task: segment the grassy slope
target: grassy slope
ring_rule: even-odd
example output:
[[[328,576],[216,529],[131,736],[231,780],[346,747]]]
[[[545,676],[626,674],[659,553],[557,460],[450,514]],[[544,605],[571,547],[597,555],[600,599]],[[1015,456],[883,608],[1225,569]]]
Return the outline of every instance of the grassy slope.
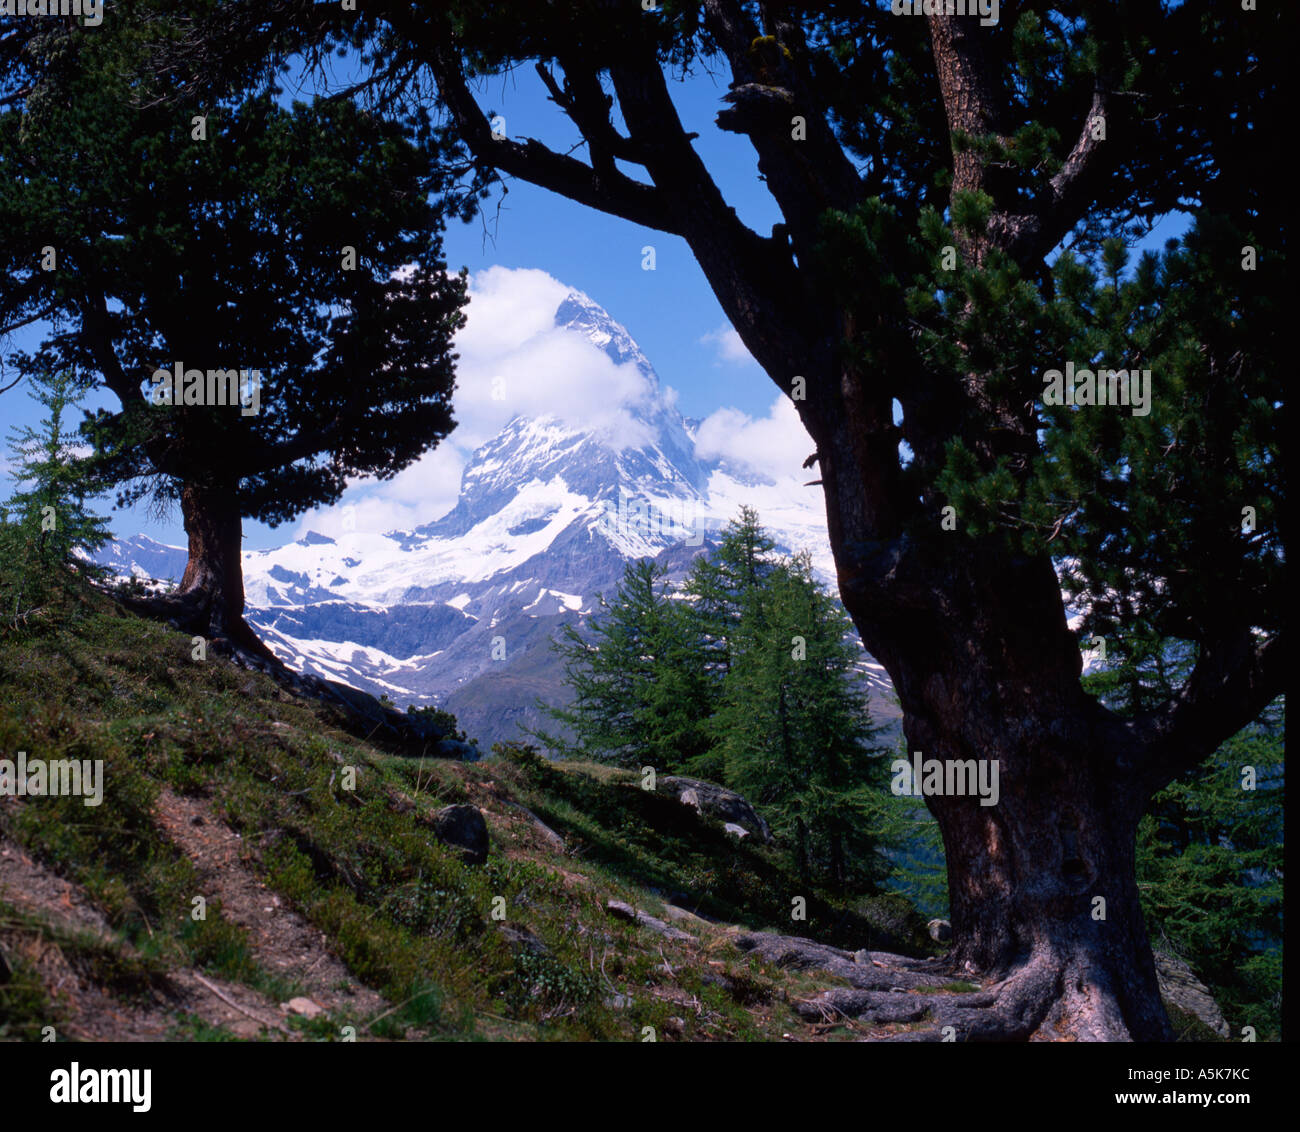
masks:
[[[38,957],[51,948],[110,1002],[165,1004],[174,1037],[227,1037],[172,993],[172,974],[186,968],[280,1002],[302,990],[289,972],[268,970],[242,927],[211,903],[203,921],[191,917],[192,900],[203,892],[198,869],[162,830],[156,810],[168,792],[202,800],[242,838],[248,867],[290,908],[319,929],[352,975],[392,1004],[385,1017],[350,1017],[338,1012],[288,1023],[307,1037],[334,1039],[352,1024],[362,1037],[641,1040],[647,1025],[662,1039],[772,1039],[804,1026],[788,1001],[812,986],[803,976],[769,967],[729,945],[723,928],[690,921],[697,943],[673,942],[607,915],[610,897],[656,914],[665,897],[718,920],[800,934],[855,947],[899,946],[869,922],[801,887],[779,851],[732,840],[676,802],[640,790],[631,778],[599,767],[550,765],[524,754],[464,764],[394,757],[344,730],[342,719],[218,658],[194,662],[189,637],[121,612],[110,600],[85,590],[24,592],[0,563],[0,605],[10,617],[0,632],[0,757],[103,759],[106,799],[95,809],[74,798],[0,799],[0,837],[67,880],[108,921],[111,939],[72,932],[57,917],[0,903],[0,1037],[31,1039],[75,1008],[54,991]],[[494,844],[487,865],[471,868],[433,838],[429,818],[441,805],[470,800],[487,814]],[[896,896],[875,902],[872,917],[915,941],[916,915]],[[520,804],[563,836],[568,852],[552,846]],[[808,897],[807,923],[789,921],[793,895]],[[343,790],[343,768],[357,767],[355,791]],[[497,897],[504,898],[504,924],[490,915]]]

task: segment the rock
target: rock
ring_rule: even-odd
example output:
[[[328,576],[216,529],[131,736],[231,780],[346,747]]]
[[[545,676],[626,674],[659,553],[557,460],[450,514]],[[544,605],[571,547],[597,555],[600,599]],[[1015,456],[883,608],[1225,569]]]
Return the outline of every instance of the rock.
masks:
[[[950,922],[942,919],[933,919],[929,921],[927,926],[931,939],[937,942],[948,942],[951,938],[952,932]]]
[[[465,804],[455,804],[439,810],[434,820],[434,834],[441,843],[460,849],[463,862],[469,864],[482,864],[486,862],[489,848],[488,830],[482,814],[477,807]]]
[[[550,950],[542,940],[527,928],[517,928],[502,923],[499,928],[502,935],[515,950],[528,953],[538,957],[543,957],[550,954]]]
[[[1154,951],[1154,956],[1161,996],[1167,1004],[1193,1016],[1214,1032],[1225,1038],[1229,1036],[1229,1027],[1218,1006],[1205,985],[1199,981],[1190,968],[1180,960],[1160,951]]]
[[[724,823],[724,831],[735,836],[740,840],[749,835],[749,831],[741,826],[731,822]]]
[[[667,919],[672,921],[701,929],[707,927],[708,921],[697,915],[687,910],[670,903],[665,903],[664,914]]]
[[[509,807],[524,814],[529,820],[536,831],[551,848],[560,853],[566,853],[567,851],[563,840],[559,834],[544,823],[538,816],[525,806],[506,799],[505,804]]]
[[[658,779],[658,789],[671,794],[681,803],[692,806],[700,813],[760,836],[765,843],[772,840],[770,828],[744,797],[737,793],[707,781],[680,776],[669,776]]]
[[[870,926],[865,938],[859,944],[867,949],[903,953],[928,951],[932,942],[924,919],[907,898],[895,893],[882,893],[874,896],[864,897],[855,902],[853,911]]]
[[[615,917],[629,921],[648,928],[669,939],[684,941],[694,941],[695,937],[647,913],[635,909],[622,901],[610,900],[606,906],[607,912]]]
[[[303,997],[296,997],[281,1005],[281,1009],[286,1012],[303,1016],[309,1019],[314,1018],[323,1013],[324,1009],[309,998]]]

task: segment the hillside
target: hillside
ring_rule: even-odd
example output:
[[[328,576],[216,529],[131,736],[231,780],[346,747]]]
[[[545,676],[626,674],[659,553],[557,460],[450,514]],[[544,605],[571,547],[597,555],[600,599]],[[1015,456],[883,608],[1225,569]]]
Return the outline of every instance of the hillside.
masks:
[[[672,797],[642,790],[632,776],[598,767],[553,765],[521,751],[472,763],[397,755],[350,733],[339,710],[293,696],[268,677],[216,657],[194,662],[189,638],[126,614],[100,593],[48,594],[5,624],[0,657],[0,756],[103,761],[103,804],[75,797],[0,798],[0,1038],[34,1039],[49,1025],[65,1040],[256,1039],[359,1039],[640,1039],[649,1025],[660,1040],[831,1039],[931,1030],[945,1002],[975,987],[950,981],[923,952],[924,926],[901,898],[887,895],[846,909],[799,887],[781,850],[736,838]],[[439,810],[466,802],[484,815],[491,842],[485,864],[471,864],[439,839]],[[883,993],[892,1000],[891,1023],[848,1019]],[[807,922],[790,921],[794,895],[807,896]],[[906,961],[869,952],[887,947],[909,951]],[[355,790],[345,789],[347,767],[356,768]]]
[[[883,895],[844,905],[799,885],[787,853],[750,835],[740,840],[663,789],[648,791],[629,773],[592,765],[551,763],[519,748],[476,762],[456,762],[366,740],[339,708],[291,694],[269,677],[216,657],[194,661],[189,638],[124,612],[104,594],[42,578],[37,594],[0,567],[0,598],[11,611],[0,629],[0,758],[103,760],[101,804],[77,797],[0,797],[0,1040],[38,1040],[51,1026],[57,1040],[646,1040],[649,1026],[658,1040],[941,1040],[943,1025],[978,1039],[988,995],[937,957],[921,919],[902,896]],[[483,815],[490,844],[483,863],[471,863],[445,813]],[[1215,1040],[1191,1015],[1173,1012],[1184,1038]],[[806,897],[806,920],[791,918],[795,896]]]

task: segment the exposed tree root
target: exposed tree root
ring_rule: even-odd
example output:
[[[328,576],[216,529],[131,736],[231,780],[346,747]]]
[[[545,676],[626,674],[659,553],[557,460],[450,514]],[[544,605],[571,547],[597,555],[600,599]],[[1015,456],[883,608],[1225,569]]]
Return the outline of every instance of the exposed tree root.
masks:
[[[935,991],[944,981],[970,979],[974,973],[956,966],[948,959],[916,959],[884,952],[849,952],[798,937],[759,932],[737,935],[735,945],[783,968],[827,971],[850,985],[831,988],[796,1004],[796,1011],[808,1022],[822,1022],[838,1018],[875,1026],[926,1023],[926,1028],[865,1040],[991,1042],[1040,1041],[1132,1041],[1116,998],[1096,968],[1075,957],[1062,960],[1053,949],[1043,946],[1001,980],[964,993]]]

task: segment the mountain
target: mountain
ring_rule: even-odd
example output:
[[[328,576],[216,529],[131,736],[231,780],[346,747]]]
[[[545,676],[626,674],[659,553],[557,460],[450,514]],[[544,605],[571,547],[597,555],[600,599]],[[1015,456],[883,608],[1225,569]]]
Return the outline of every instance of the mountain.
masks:
[[[815,570],[830,584],[834,576],[820,492],[774,482],[723,460],[703,460],[696,455],[695,428],[664,398],[656,372],[625,328],[588,297],[573,291],[555,310],[555,327],[588,338],[619,365],[633,366],[644,382],[645,396],[629,407],[619,429],[574,427],[556,416],[516,417],[473,453],[464,470],[457,503],[446,514],[411,530],[345,532],[333,538],[312,531],[290,545],[243,554],[249,620],[276,655],[295,668],[344,682],[404,705],[436,704],[455,713],[465,731],[487,751],[493,741],[520,738],[519,725],[533,726],[542,720],[533,701],[560,702],[566,698],[556,657],[548,646],[564,622],[588,618],[602,593],[613,594],[628,560],[653,556],[678,580],[745,502],[754,508],[783,551],[810,551]],[[178,578],[186,555],[138,536],[107,547],[99,559],[119,573]],[[862,670],[878,718],[895,716],[884,670],[864,653]]]

